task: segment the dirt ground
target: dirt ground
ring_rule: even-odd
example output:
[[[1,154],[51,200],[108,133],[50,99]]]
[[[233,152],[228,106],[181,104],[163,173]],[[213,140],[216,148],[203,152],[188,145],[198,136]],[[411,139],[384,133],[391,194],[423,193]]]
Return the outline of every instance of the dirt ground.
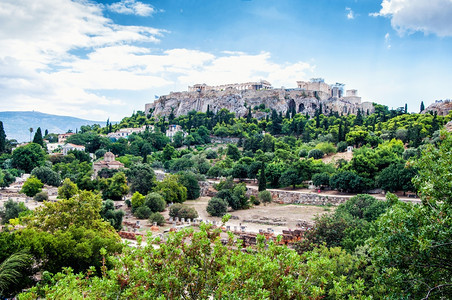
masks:
[[[308,222],[312,224],[315,216],[334,211],[335,207],[327,207],[303,205],[283,205],[272,203],[271,204],[255,206],[249,209],[228,212],[232,216],[226,225],[231,226],[232,230],[236,225],[238,230],[241,226],[246,226],[246,232],[259,232],[259,229],[263,229],[272,228],[276,234],[282,233],[282,230],[289,229],[295,229],[298,223]],[[221,222],[221,217],[210,217],[206,211],[207,204],[210,198],[208,197],[202,197],[196,200],[186,201],[184,204],[195,208],[198,212],[200,219]]]
[[[322,160],[325,163],[337,162],[340,159],[345,159],[343,160],[349,161],[351,160],[353,156],[353,152],[340,152],[333,155],[324,157]]]

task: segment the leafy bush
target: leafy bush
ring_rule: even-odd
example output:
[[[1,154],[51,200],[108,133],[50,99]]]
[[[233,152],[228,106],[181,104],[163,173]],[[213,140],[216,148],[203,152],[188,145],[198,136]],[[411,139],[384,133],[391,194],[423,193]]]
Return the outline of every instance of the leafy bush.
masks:
[[[42,183],[58,187],[61,183],[61,179],[59,174],[51,169],[50,167],[44,166],[39,166],[41,167],[37,167],[32,170],[31,175],[32,175],[39,179]]]
[[[148,219],[152,212],[150,208],[146,206],[139,206],[135,211],[134,215],[139,219]]]
[[[313,175],[312,179],[313,185],[318,186],[316,187],[324,186],[328,186],[330,181],[330,176],[328,173],[324,172],[322,173],[318,173]]]
[[[265,203],[269,203],[272,202],[272,196],[270,192],[266,190],[259,192],[258,197],[259,198],[261,202]]]
[[[47,192],[42,191],[38,193],[34,196],[34,200],[40,202],[47,201],[49,198]]]
[[[257,197],[253,195],[251,195],[249,200],[251,204],[252,203],[254,205],[260,205],[261,203]]]
[[[149,221],[151,224],[155,223],[159,226],[161,226],[165,224],[165,219],[163,215],[157,212],[153,212],[149,217]]]
[[[206,149],[205,154],[207,159],[216,159],[218,156],[216,151],[211,149],[207,150]]]
[[[214,197],[209,200],[206,210],[211,216],[222,216],[227,212],[228,204],[226,201],[220,198],[219,198]]]
[[[137,190],[132,196],[131,200],[132,212],[133,212],[138,208],[144,205],[145,201],[145,196],[144,196],[140,193]]]
[[[23,185],[22,190],[21,188],[20,192],[23,193],[29,197],[33,197],[34,196],[42,190],[43,184],[39,179],[34,176],[32,176],[28,178]]]
[[[337,190],[345,192],[362,192],[365,188],[365,184],[363,178],[350,171],[342,171],[330,177],[330,187]]]
[[[316,145],[316,149],[321,150],[323,153],[330,154],[336,153],[337,149],[336,148],[332,143],[328,142],[324,142]]]
[[[314,149],[310,150],[308,154],[308,158],[320,159],[323,158],[324,154],[325,153],[321,150],[317,149]]]
[[[172,205],[169,210],[169,215],[174,218],[176,217],[181,218],[190,219],[194,219],[198,217],[198,213],[197,212],[194,208],[178,203],[173,205]]]
[[[345,152],[347,148],[347,143],[344,141],[340,141],[342,142],[337,143],[337,151],[340,152]]]
[[[164,211],[166,207],[166,203],[162,196],[155,192],[153,192],[146,195],[144,203],[145,206],[151,209],[152,212],[160,212]]]
[[[308,150],[303,148],[303,150],[302,148],[299,152],[299,157],[306,157],[308,154]]]

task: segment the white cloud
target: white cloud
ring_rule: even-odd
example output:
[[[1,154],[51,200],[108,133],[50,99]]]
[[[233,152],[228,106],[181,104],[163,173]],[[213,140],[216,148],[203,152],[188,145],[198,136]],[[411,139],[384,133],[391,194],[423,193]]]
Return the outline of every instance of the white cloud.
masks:
[[[355,18],[355,17],[354,13],[352,9],[348,7],[345,8],[345,9],[347,13],[347,19],[349,19],[350,20]]]
[[[155,13],[155,9],[151,5],[142,3],[142,2],[137,1],[133,0],[122,0],[119,2],[117,2],[110,5],[107,5],[107,8],[112,11],[121,14],[125,14],[132,15],[130,14],[141,16],[149,16]]]
[[[391,34],[387,33],[385,35],[385,43],[387,48],[390,49],[391,47],[391,40],[390,35]]]
[[[313,70],[312,66],[303,62],[280,64],[272,61],[270,53],[265,52],[256,54],[227,51],[216,54],[190,49],[174,49],[155,51],[145,45],[149,43],[157,43],[166,31],[142,26],[122,26],[103,16],[103,6],[84,1],[54,0],[42,0],[29,5],[31,0],[1,0],[0,5],[0,86],[2,97],[0,104],[0,110],[36,110],[51,113],[76,116],[96,120],[103,120],[109,117],[114,120],[120,119],[134,110],[143,109],[144,103],[149,102],[154,94],[161,94],[171,90],[185,90],[188,85],[205,82],[211,85],[267,79],[276,87],[283,85],[295,86],[296,80],[306,79]]]
[[[413,33],[417,31],[422,32],[425,34],[435,34],[439,36],[452,36],[452,18],[450,17],[452,14],[452,0],[383,0],[381,11],[369,15],[376,17],[381,16],[390,18],[392,27],[401,35]]]

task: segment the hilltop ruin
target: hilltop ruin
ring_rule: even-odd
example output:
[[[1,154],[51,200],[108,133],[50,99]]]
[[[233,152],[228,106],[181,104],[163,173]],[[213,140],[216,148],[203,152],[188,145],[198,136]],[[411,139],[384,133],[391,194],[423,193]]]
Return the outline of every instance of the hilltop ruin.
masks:
[[[172,92],[168,95],[162,96],[154,102],[145,105],[146,114],[151,113],[155,116],[168,116],[172,110],[175,116],[184,115],[193,110],[202,112],[206,112],[208,108],[211,112],[216,112],[223,108],[235,113],[239,118],[248,114],[248,106],[252,108],[264,104],[266,108],[274,109],[285,114],[287,110],[305,114],[314,115],[316,111],[321,108],[324,115],[334,111],[340,114],[355,114],[359,111],[372,113],[374,109],[372,102],[362,102],[356,90],[351,89],[344,92],[344,83],[326,84],[322,78],[314,78],[309,81],[297,81],[297,88],[273,88],[269,82],[263,80],[258,82],[239,83],[215,86],[209,86],[205,84],[197,84],[189,87],[188,91],[178,92]],[[266,113],[256,113],[255,117],[264,117]]]

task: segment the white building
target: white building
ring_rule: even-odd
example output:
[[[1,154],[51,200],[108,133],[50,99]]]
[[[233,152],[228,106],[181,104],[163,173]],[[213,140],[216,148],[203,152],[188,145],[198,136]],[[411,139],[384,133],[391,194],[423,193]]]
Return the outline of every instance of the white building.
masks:
[[[69,151],[75,150],[80,151],[85,151],[85,147],[80,145],[77,145],[69,143],[62,146],[62,151],[63,155],[67,155]]]
[[[150,131],[153,131],[154,130],[154,126],[150,125],[144,125],[144,126],[137,128],[122,128],[117,131],[113,133],[109,133],[107,136],[110,138],[117,138],[115,139],[124,138],[128,138],[128,136],[134,133],[140,133],[146,131],[147,127]]]

